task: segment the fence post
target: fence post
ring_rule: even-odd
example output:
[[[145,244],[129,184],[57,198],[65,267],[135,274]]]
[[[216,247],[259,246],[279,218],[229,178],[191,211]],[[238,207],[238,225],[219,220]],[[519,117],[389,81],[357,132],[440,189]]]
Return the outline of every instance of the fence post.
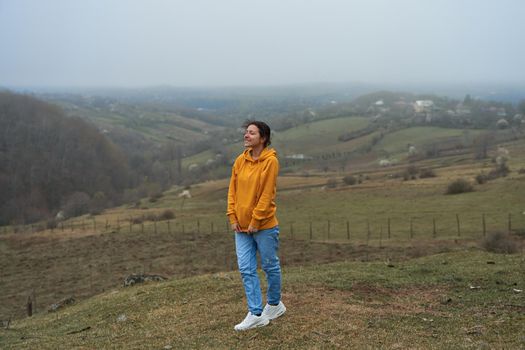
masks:
[[[379,242],[379,247],[381,250],[382,246],[382,224],[380,227]]]
[[[96,220],[94,217],[93,222],[93,226],[95,232],[96,230]]]
[[[132,231],[132,227],[133,221],[132,217],[130,217],[130,221],[129,230],[130,234]]]
[[[413,219],[414,218],[410,217],[410,234],[409,238],[412,239],[413,237]]]
[[[458,237],[462,236],[461,235],[460,227],[460,223],[459,214],[456,214],[457,228]]]
[[[28,296],[28,298],[26,304],[27,316],[30,317],[31,317],[33,313],[33,309],[31,296]]]
[[[141,233],[144,234],[144,216],[141,222]]]
[[[330,237],[330,220],[327,220],[327,238],[329,241]]]
[[[200,219],[198,219],[197,222],[197,233],[200,234]]]
[[[157,218],[155,218],[154,221],[154,233],[157,234]]]
[[[390,219],[389,217],[387,221],[388,229],[387,227],[388,231],[388,239],[392,238],[391,237],[391,230],[390,223]]]
[[[436,238],[437,233],[436,232],[436,224],[434,216],[433,219],[433,238]]]
[[[109,223],[107,218],[106,220],[105,228],[106,232],[108,229]]]
[[[511,213],[509,213],[508,216],[508,233],[510,234],[512,231],[512,226]]]
[[[485,215],[483,212],[482,217],[482,221],[483,237],[487,236],[486,235],[486,226]]]
[[[294,239],[294,234],[293,227],[293,223],[290,223],[290,227],[291,237],[293,241]]]
[[[120,221],[118,216],[117,219],[117,232],[120,232]]]
[[[367,219],[367,245],[368,247],[371,232],[370,231],[370,226],[369,219]]]
[[[310,220],[309,226],[309,230],[310,240],[312,240],[313,236],[312,226],[312,222]]]
[[[349,221],[346,222],[347,230],[347,239],[350,240],[350,234]]]

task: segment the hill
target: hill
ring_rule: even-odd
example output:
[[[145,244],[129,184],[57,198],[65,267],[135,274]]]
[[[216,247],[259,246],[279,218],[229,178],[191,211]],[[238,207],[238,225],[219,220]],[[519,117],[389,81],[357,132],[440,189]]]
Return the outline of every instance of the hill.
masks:
[[[69,118],[57,107],[28,96],[2,92],[0,96],[0,169],[0,226],[13,222],[32,222],[43,219],[55,211],[68,200],[68,196],[72,196],[72,203],[86,205],[84,198],[87,194],[92,196],[97,192],[102,201],[111,200],[128,185],[128,164],[124,154],[95,127],[78,118]]]
[[[149,100],[144,101],[137,96],[133,99],[126,99],[107,96],[100,96],[96,94],[81,95],[73,94],[45,94],[40,97],[61,107],[67,115],[79,117],[90,122],[95,125],[111,139],[126,151],[131,154],[151,151],[170,142],[180,146],[209,140],[212,134],[219,133],[225,129],[225,121],[219,118],[215,118],[207,112],[189,108],[184,108],[179,105],[167,105],[152,96]]]
[[[7,329],[0,329],[0,345],[3,349],[24,348],[54,349],[59,348],[145,348],[158,349],[211,348],[215,349],[246,348],[262,349],[271,348],[458,348],[519,348],[525,346],[525,316],[523,266],[523,256],[496,255],[474,250],[442,254],[395,263],[375,262],[350,262],[285,269],[283,277],[283,299],[289,309],[286,314],[266,327],[236,334],[232,328],[245,314],[242,286],[238,273],[221,273],[112,290],[53,313],[43,313],[27,319],[13,321]]]
[[[505,145],[511,157],[507,164],[512,171],[505,177],[500,177],[481,184],[475,183],[475,176],[492,172],[495,165],[489,160],[476,160],[470,155],[455,155],[413,162],[414,179],[403,179],[408,165],[369,168],[353,174],[357,182],[348,186],[343,180],[344,172],[313,172],[304,177],[286,173],[279,176],[277,202],[282,241],[283,265],[287,267],[347,260],[401,260],[416,256],[465,248],[499,232],[509,233],[519,240],[525,230],[525,218],[523,205],[525,173],[525,144],[523,139]],[[55,227],[46,227],[45,223],[0,228],[0,269],[4,274],[0,304],[0,319],[24,316],[27,297],[34,294],[39,303],[39,309],[69,295],[84,299],[118,285],[129,274],[147,272],[179,277],[233,270],[235,266],[235,254],[225,214],[228,179],[193,184],[190,188],[174,186],[157,197],[149,197],[95,214],[79,216],[62,221]],[[447,186],[457,178],[468,179],[475,191],[456,195],[446,195]],[[432,169],[435,177],[419,178],[420,169]],[[191,198],[181,197],[183,190],[191,191]]]

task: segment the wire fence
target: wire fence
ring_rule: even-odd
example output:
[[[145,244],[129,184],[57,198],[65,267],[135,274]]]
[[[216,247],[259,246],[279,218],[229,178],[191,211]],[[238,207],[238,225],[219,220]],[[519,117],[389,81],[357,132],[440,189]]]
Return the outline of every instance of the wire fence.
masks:
[[[6,276],[24,273],[10,287],[14,292],[10,295],[19,295],[18,299],[9,302],[8,295],[0,297],[0,304],[5,303],[5,308],[0,306],[0,313],[12,312],[13,307],[7,304],[13,302],[19,315],[28,299],[27,292],[33,290],[31,297],[32,311],[36,306],[36,295],[40,300],[40,304],[48,305],[58,299],[72,295],[82,298],[101,292],[122,283],[122,279],[130,274],[154,272],[172,276],[186,276],[232,270],[236,268],[235,250],[229,223],[224,219],[182,218],[162,220],[144,215],[128,216],[80,218],[66,220],[47,228],[36,225],[23,225],[0,228],[0,233],[18,233],[14,236],[40,231],[53,235],[73,233],[86,233],[87,238],[75,240],[55,240],[43,241],[28,250],[24,239],[12,241],[13,252],[7,251],[4,264]],[[280,234],[283,241],[281,259],[283,266],[328,262],[349,259],[387,258],[397,255],[409,255],[418,241],[477,240],[497,231],[525,235],[525,214],[515,211],[508,213],[498,212],[484,213],[466,212],[454,214],[449,212],[387,213],[372,215],[359,214],[323,220],[295,220],[285,217],[280,221]],[[27,270],[23,266],[22,261],[40,261]],[[37,288],[31,281],[40,280]],[[38,278],[43,275],[47,276],[44,282]]]
[[[393,213],[393,215],[370,215],[362,214],[316,220],[295,219],[286,217],[279,223],[281,237],[302,240],[330,241],[399,240],[424,238],[455,239],[469,239],[482,238],[493,232],[521,233],[525,231],[525,212],[514,211],[506,213],[501,212],[481,213],[470,212],[462,213],[429,212],[407,213]],[[111,219],[102,219],[95,217],[66,220],[47,227],[36,224],[12,226],[4,226],[0,231],[4,233],[32,233],[40,231],[59,232],[88,232],[139,233],[194,234],[207,233],[211,234],[229,232],[230,226],[227,220],[221,220],[213,218],[195,219],[172,219],[162,220],[143,215],[122,217],[118,216]]]

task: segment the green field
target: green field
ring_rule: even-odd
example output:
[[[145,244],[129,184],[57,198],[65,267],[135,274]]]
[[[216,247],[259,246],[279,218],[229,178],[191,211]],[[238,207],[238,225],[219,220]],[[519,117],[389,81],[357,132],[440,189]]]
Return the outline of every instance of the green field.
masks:
[[[454,144],[455,143],[466,146],[470,145],[475,137],[481,133],[486,132],[483,130],[467,130],[433,127],[412,127],[400,130],[387,135],[374,146],[374,151],[386,153],[392,156],[406,156],[408,149],[408,144],[415,146],[416,150],[423,151],[425,146],[429,146],[434,144],[438,145],[444,143]]]
[[[490,348],[518,349],[525,346],[524,256],[495,255],[475,250],[441,254],[389,264],[382,262],[350,262],[285,269],[283,275],[283,299],[288,309],[286,314],[266,327],[240,333],[234,332],[233,327],[246,314],[242,286],[237,272],[212,274],[108,291],[54,313],[37,315],[33,318],[13,321],[8,329],[0,329],[0,345],[3,349],[30,348],[48,349],[69,348],[99,349],[104,348],[126,349],[133,348],[169,349],[201,348],[220,349],[243,348],[265,349],[270,348],[292,349],[303,348],[412,348],[455,349]]]
[[[369,123],[369,119],[360,117],[346,117],[342,118],[330,119],[305,124],[285,131],[276,133],[273,142],[274,147],[284,155],[297,154],[303,154],[312,156],[317,155],[330,150],[339,144],[338,137],[343,134],[365,128]]]

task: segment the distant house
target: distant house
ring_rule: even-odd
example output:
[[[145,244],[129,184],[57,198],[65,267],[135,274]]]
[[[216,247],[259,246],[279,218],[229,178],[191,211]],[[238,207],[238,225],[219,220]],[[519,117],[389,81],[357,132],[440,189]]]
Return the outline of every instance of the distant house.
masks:
[[[309,160],[313,159],[313,157],[307,156],[303,154],[291,154],[293,155],[289,155],[285,156],[286,159],[299,160]]]
[[[367,110],[368,113],[386,113],[390,110],[389,106],[388,108],[382,99],[380,100],[378,100],[372,104],[371,104]]]
[[[416,100],[414,104],[414,109],[416,113],[428,113],[432,111],[434,107],[434,104],[432,100]]]
[[[455,112],[457,116],[462,116],[469,115],[471,114],[471,110],[470,107],[466,106],[462,103],[459,103],[456,107]]]

